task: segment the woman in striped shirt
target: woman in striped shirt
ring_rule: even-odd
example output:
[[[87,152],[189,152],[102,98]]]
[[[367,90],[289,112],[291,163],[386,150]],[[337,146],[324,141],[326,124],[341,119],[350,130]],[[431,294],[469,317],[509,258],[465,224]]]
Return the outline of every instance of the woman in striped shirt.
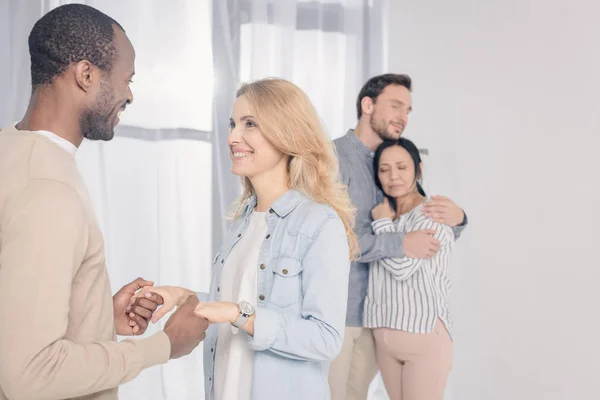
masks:
[[[448,303],[449,280],[448,265],[454,242],[454,234],[449,226],[436,223],[424,215],[421,209],[427,198],[418,181],[421,177],[421,161],[417,147],[408,138],[383,142],[375,152],[374,167],[376,184],[385,194],[383,202],[374,208],[372,228],[375,234],[397,231],[411,232],[418,230],[428,230],[440,243],[440,250],[430,259],[384,258],[371,263],[368,292],[365,302],[364,327],[374,328],[377,359],[384,383],[391,400],[442,400],[447,378],[452,362],[452,335]]]

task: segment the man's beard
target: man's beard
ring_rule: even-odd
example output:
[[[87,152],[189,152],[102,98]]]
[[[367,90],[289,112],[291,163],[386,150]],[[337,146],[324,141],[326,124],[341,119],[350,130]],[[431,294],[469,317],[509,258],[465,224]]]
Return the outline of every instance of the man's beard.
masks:
[[[114,135],[114,107],[110,106],[114,104],[114,100],[107,88],[105,84],[101,84],[101,92],[98,97],[96,102],[91,108],[87,110],[81,115],[80,122],[83,137],[90,140],[96,140],[109,141],[113,139]]]
[[[382,119],[377,120],[374,113],[372,114],[369,121],[371,128],[381,139],[386,140],[398,140],[402,132],[397,137],[394,135],[389,133],[387,129],[389,125]]]

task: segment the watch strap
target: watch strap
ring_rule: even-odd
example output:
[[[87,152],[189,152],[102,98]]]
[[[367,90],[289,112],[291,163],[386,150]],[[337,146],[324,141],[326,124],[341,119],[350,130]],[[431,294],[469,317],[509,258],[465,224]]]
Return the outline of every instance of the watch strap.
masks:
[[[240,330],[244,324],[245,324],[249,317],[248,315],[241,312],[240,313],[240,314],[236,321],[231,324]]]

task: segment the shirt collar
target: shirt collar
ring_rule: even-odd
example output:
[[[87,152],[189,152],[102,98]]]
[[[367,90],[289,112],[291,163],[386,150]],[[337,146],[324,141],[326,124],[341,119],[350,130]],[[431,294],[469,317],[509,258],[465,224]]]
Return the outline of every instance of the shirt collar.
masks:
[[[285,217],[303,201],[307,197],[295,189],[291,189],[285,193],[275,200],[271,206],[269,212],[274,212],[280,217]],[[255,208],[257,204],[257,199],[255,195],[253,195],[248,202],[245,208],[244,216],[249,216]]]
[[[59,136],[52,132],[44,130],[37,130],[35,131],[30,131],[30,132],[43,136],[47,138],[54,143],[73,156],[75,156],[77,152],[78,148],[73,144],[67,140]],[[16,129],[18,122],[13,125]]]

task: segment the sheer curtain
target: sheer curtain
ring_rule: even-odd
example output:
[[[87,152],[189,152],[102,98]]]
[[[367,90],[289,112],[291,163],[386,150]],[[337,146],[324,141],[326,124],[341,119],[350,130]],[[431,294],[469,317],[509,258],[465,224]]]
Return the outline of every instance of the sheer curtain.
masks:
[[[240,1],[240,80],[245,81],[270,76],[282,77],[293,81],[307,93],[320,114],[331,138],[339,137],[356,124],[355,100],[361,87],[368,77],[383,72],[385,68],[385,28],[382,23],[385,10],[385,1],[344,0],[298,1],[263,1]]]
[[[30,93],[29,60],[27,38],[32,26],[40,16],[59,5],[76,2],[91,5],[110,15],[123,25],[136,50],[136,74],[132,88],[136,100],[123,115],[114,140],[106,143],[85,141],[77,153],[77,160],[92,197],[105,238],[107,262],[114,291],[140,275],[162,285],[179,285],[201,290],[208,290],[211,260],[227,229],[226,215],[230,205],[240,193],[239,180],[231,174],[226,144],[229,114],[235,90],[240,82],[266,76],[278,76],[292,80],[307,92],[321,115],[331,137],[338,137],[355,124],[354,102],[361,85],[369,76],[384,72],[386,65],[384,26],[385,0],[308,1],[276,0],[179,0],[173,1],[117,0],[62,1],[54,0],[2,0],[0,5],[0,123],[3,127],[23,116]],[[202,347],[191,355],[145,371],[140,376],[121,388],[120,398],[130,400],[203,399]],[[149,334],[163,327],[160,323],[149,328]]]

